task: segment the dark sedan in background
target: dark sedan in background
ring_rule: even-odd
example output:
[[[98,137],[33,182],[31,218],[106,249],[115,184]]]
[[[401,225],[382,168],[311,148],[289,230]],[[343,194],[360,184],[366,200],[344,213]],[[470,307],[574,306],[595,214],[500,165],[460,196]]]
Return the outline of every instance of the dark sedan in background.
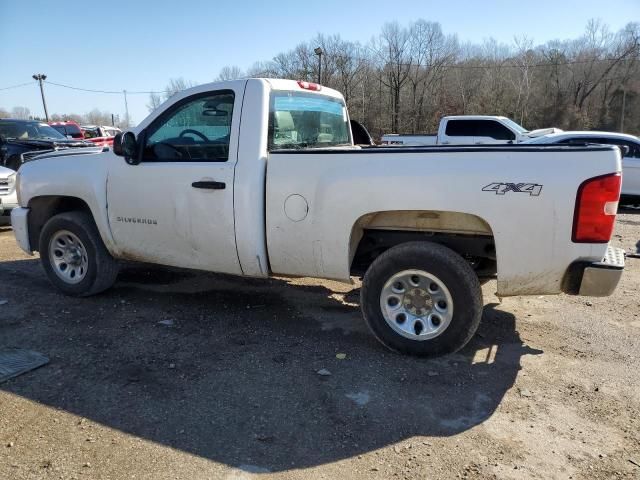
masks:
[[[96,147],[93,143],[83,140],[70,139],[45,123],[31,120],[0,119],[0,165],[11,169],[16,170],[25,162],[42,153],[67,148],[73,148]]]

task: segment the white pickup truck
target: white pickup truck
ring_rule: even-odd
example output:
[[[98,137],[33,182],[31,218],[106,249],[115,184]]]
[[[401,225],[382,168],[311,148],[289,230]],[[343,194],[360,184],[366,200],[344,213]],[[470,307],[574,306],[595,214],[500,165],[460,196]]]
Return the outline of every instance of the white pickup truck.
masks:
[[[391,134],[384,135],[381,139],[383,145],[399,145],[410,146],[433,145],[448,145],[521,143],[545,135],[563,131],[556,128],[548,128],[529,131],[509,118],[502,116],[472,115],[462,115],[460,116],[446,116],[441,119],[437,134],[419,134],[415,135]]]
[[[619,197],[621,164],[619,148],[608,146],[523,146],[519,145],[398,148],[360,147],[355,144],[343,97],[334,90],[305,82],[268,79],[247,79],[198,86],[172,96],[137,127],[116,137],[113,151],[83,154],[56,152],[24,164],[18,172],[17,187],[20,207],[11,212],[16,241],[27,252],[38,251],[48,279],[65,294],[87,296],[108,289],[116,280],[119,258],[251,277],[306,276],[351,282],[353,276],[362,276],[361,303],[364,318],[377,338],[392,350],[419,355],[438,355],[458,350],[474,335],[483,311],[480,283],[497,276],[497,295],[557,294],[608,295],[615,289],[624,266],[622,251],[609,247]]]

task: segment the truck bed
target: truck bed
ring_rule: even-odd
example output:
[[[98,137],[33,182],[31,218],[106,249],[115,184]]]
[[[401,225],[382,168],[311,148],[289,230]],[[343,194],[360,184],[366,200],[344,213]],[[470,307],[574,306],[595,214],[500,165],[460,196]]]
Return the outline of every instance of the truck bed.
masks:
[[[286,150],[271,151],[267,165],[266,200],[267,245],[271,270],[278,275],[312,275],[349,282],[354,250],[372,218],[380,218],[380,213],[399,212],[413,212],[414,223],[422,216],[435,232],[451,228],[441,222],[445,218],[464,218],[469,225],[486,225],[486,232],[494,237],[497,262],[498,294],[503,296],[526,294],[553,294],[561,292],[563,279],[571,263],[577,259],[600,261],[606,253],[606,244],[573,243],[571,239],[576,194],[581,183],[586,179],[620,171],[620,154],[617,148],[606,146],[473,145],[457,146],[378,147],[346,149]],[[409,229],[408,225],[386,225],[382,222],[376,228]],[[309,272],[309,259],[313,259],[314,268]]]

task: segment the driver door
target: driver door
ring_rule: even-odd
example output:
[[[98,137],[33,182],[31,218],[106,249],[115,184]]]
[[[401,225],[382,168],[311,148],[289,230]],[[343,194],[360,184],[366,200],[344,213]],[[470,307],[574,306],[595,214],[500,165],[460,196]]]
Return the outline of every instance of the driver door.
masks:
[[[241,274],[235,241],[233,199],[234,177],[239,131],[239,119],[242,91],[222,90],[195,94],[177,101],[136,136],[141,149],[140,163],[132,166],[118,156],[110,162],[107,188],[108,214],[112,234],[118,249],[124,257],[145,262],[235,274]]]

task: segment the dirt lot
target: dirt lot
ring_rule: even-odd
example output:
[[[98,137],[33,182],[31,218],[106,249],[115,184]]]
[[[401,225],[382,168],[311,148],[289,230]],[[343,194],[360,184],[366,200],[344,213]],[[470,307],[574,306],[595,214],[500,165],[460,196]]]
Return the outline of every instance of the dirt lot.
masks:
[[[37,260],[20,252],[9,228],[0,229],[0,298],[9,302],[0,306],[0,347],[31,348],[50,356],[51,364],[0,385],[0,479],[99,479],[388,478],[518,478],[563,479],[640,478],[640,259],[629,258],[622,283],[613,297],[596,299],[564,296],[507,298],[501,304],[493,294],[495,282],[484,285],[485,311],[478,334],[461,353],[434,361],[409,358],[387,352],[368,334],[359,314],[357,291],[338,283],[306,279],[261,281],[126,265],[114,290],[86,300],[63,297],[50,287]],[[619,217],[614,243],[632,252],[640,245],[640,213],[627,212]],[[319,369],[328,369],[332,375],[320,376]]]

